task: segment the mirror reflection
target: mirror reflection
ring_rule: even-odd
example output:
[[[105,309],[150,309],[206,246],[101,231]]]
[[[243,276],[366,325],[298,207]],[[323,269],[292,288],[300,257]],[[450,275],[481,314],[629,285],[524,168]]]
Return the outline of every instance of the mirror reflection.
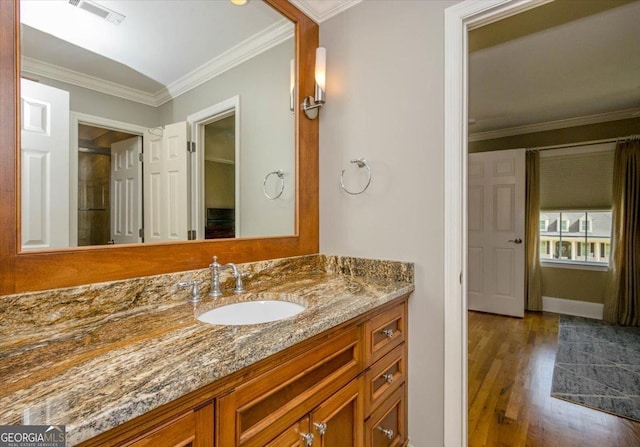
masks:
[[[293,24],[260,0],[238,7],[227,1],[150,1],[21,0],[22,99],[21,170],[22,249],[40,249],[179,240],[290,235],[295,233],[295,117],[289,108],[292,85],[290,69],[294,53]],[[283,179],[268,173],[280,170],[284,173]]]

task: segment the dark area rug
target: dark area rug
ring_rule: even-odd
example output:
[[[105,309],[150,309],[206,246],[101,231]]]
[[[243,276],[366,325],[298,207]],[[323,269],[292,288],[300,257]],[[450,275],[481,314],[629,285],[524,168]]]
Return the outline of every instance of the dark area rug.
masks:
[[[561,315],[559,324],[558,347],[554,368],[551,396],[598,410],[635,420],[640,422],[640,328],[619,326],[593,319]]]

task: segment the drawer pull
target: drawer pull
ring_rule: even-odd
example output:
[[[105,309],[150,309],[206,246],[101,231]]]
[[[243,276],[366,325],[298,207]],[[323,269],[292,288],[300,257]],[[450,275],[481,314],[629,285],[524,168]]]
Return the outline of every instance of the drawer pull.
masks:
[[[394,435],[394,431],[389,429],[386,429],[380,426],[378,426],[377,429],[381,431],[388,439],[393,439]]]
[[[322,422],[323,423],[315,423],[313,424],[316,429],[321,436],[322,436],[325,434],[327,427],[326,423]]]
[[[394,330],[392,329],[384,329],[381,331],[386,337],[391,338],[393,336],[394,332]]]
[[[385,379],[385,381],[389,384],[393,382],[394,376],[392,373],[386,373],[381,376]]]
[[[307,447],[311,447],[313,444],[314,439],[314,435],[311,433],[301,433],[301,436],[304,442]]]

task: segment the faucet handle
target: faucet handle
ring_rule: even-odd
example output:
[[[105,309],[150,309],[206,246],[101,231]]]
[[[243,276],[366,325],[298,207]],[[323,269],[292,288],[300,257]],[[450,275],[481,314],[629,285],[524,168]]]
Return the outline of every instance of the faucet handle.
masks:
[[[236,284],[234,290],[233,290],[235,294],[241,294],[245,292],[244,284],[243,283],[242,278],[248,277],[250,275],[247,272],[243,273],[238,272],[235,276],[234,274],[236,280]]]
[[[189,297],[189,302],[194,303],[198,302],[202,300],[201,296],[199,295],[198,286],[203,282],[200,280],[188,280],[190,281],[185,281],[177,283],[177,287],[192,287],[191,294],[190,299]]]

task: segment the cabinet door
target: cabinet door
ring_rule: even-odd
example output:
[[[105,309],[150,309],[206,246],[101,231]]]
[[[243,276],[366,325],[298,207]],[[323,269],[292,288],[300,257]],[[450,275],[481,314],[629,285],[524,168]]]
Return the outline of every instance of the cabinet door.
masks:
[[[323,403],[350,381],[356,377],[361,369],[361,349],[359,343],[359,328],[354,326],[339,332],[317,346],[312,347],[303,354],[279,364],[274,364],[271,370],[238,386],[234,391],[218,399],[218,445],[222,447],[240,446],[245,447],[261,447]]]
[[[362,390],[363,379],[359,378],[351,382],[321,404],[311,413],[311,425],[314,438],[313,447],[358,447],[363,445],[363,428],[362,424],[364,413],[363,395]]]
[[[306,447],[312,445],[307,441],[312,439],[310,431],[310,424],[309,417],[305,417],[287,429],[273,440],[265,445],[265,447]]]
[[[145,434],[126,446],[130,447],[213,447],[214,443],[213,438],[213,404],[210,404],[197,410],[192,411],[168,421],[156,429]]]

